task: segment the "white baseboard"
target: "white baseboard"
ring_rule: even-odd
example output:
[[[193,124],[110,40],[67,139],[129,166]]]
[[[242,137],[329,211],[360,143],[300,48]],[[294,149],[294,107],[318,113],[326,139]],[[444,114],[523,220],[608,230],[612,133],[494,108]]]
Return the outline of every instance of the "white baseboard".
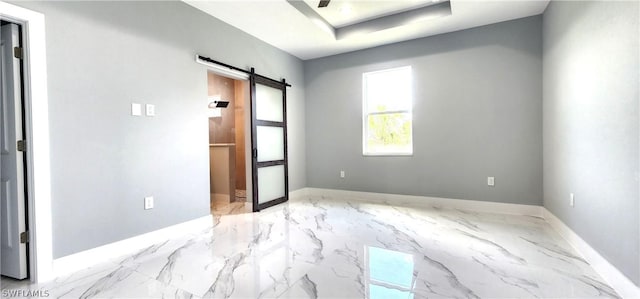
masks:
[[[84,251],[53,260],[53,278],[69,274],[125,255],[130,254],[166,240],[169,238],[180,236],[191,233],[196,233],[205,229],[212,225],[212,216],[205,216],[199,218],[168,227],[140,235]]]
[[[543,208],[539,206],[518,204],[491,202],[470,200],[420,196],[389,194],[354,191],[314,188],[304,188],[299,194],[314,195],[339,196],[343,198],[379,203],[387,203],[401,206],[416,207],[436,207],[456,209],[470,211],[493,213],[500,214],[523,215],[539,217],[543,217]]]
[[[300,198],[308,195],[309,193],[309,188],[303,188],[289,192],[289,199],[292,200],[300,199]]]
[[[552,213],[544,208],[544,219],[580,254],[611,287],[623,298],[640,298],[640,287],[637,286],[616,268],[611,264],[586,242],[564,223]]]

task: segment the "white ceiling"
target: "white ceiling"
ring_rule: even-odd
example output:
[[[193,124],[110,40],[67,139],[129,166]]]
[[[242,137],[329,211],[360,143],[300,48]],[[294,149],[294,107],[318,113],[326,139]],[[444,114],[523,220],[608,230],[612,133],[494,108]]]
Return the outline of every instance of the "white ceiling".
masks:
[[[315,21],[306,16],[285,0],[223,1],[218,0],[210,1],[182,0],[187,3],[263,41],[305,60],[347,52],[459,30],[541,14],[550,0],[450,0],[451,15],[438,18],[412,22],[397,27],[342,39],[338,39]],[[332,0],[328,8],[333,11],[323,12],[322,17],[335,28],[375,18],[418,7],[423,7],[433,1],[409,0],[384,1]],[[345,2],[351,2],[352,8],[349,14],[342,15],[339,9]],[[316,1],[305,0],[318,11]],[[379,2],[377,8],[370,2]]]

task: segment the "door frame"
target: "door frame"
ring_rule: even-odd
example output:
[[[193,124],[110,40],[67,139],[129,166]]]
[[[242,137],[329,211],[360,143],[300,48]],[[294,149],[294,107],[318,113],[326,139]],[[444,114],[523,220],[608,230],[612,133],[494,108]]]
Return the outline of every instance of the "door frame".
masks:
[[[253,212],[258,212],[263,209],[282,203],[287,202],[289,198],[288,171],[288,145],[287,122],[287,109],[286,105],[287,99],[286,93],[287,87],[291,87],[291,84],[287,83],[285,79],[281,81],[275,80],[268,77],[257,74],[253,67],[248,71],[212,59],[198,54],[195,54],[195,61],[200,64],[207,66],[209,70],[230,78],[242,80],[249,80],[249,97],[251,108],[250,121],[251,119],[251,151],[250,155],[252,164],[251,171],[251,187],[252,206]],[[257,189],[258,185],[257,149],[256,128],[259,121],[265,124],[274,122],[256,120],[255,84],[260,80],[259,84],[270,86],[274,88],[281,89],[283,94],[283,111],[284,149],[284,163],[280,164],[284,166],[285,184],[284,197],[264,203],[260,207]]]
[[[26,183],[27,187],[27,215],[29,231],[29,265],[30,281],[35,282],[47,281],[52,278],[54,273],[53,264],[51,194],[50,156],[47,81],[45,31],[45,18],[43,14],[27,9],[0,1],[0,18],[21,25],[24,57],[23,62],[24,109],[25,113],[24,117],[25,127],[24,135],[27,141],[26,160],[25,168],[27,173]]]
[[[241,158],[245,160],[245,184],[246,198],[252,197],[253,193],[252,191],[253,177],[251,163],[252,152],[251,149],[251,111],[250,82],[249,75],[226,68],[221,68],[217,65],[200,61],[196,57],[196,61],[207,66],[207,77],[209,72],[210,73],[236,81],[246,83],[246,89],[245,91],[247,95],[242,99],[245,111],[244,110],[243,120],[245,128],[244,130],[245,140],[245,149],[244,154]],[[234,99],[237,100],[237,93]],[[236,156],[236,160],[240,157]],[[211,172],[211,164],[209,167]]]

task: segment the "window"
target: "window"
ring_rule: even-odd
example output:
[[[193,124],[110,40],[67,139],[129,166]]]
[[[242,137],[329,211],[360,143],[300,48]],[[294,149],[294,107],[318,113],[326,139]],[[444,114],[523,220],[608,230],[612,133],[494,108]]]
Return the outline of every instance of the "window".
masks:
[[[363,74],[363,155],[409,155],[413,154],[412,137],[412,81],[411,66],[366,73]]]

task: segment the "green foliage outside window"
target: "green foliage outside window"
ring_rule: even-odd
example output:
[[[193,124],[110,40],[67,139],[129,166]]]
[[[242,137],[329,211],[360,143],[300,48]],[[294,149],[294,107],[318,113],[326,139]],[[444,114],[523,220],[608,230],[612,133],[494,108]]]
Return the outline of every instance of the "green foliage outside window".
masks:
[[[368,148],[384,151],[397,152],[405,152],[401,149],[411,146],[411,121],[409,113],[381,113],[379,114],[372,114],[368,115],[368,133],[367,144]],[[386,111],[385,107],[377,107],[377,111]]]

